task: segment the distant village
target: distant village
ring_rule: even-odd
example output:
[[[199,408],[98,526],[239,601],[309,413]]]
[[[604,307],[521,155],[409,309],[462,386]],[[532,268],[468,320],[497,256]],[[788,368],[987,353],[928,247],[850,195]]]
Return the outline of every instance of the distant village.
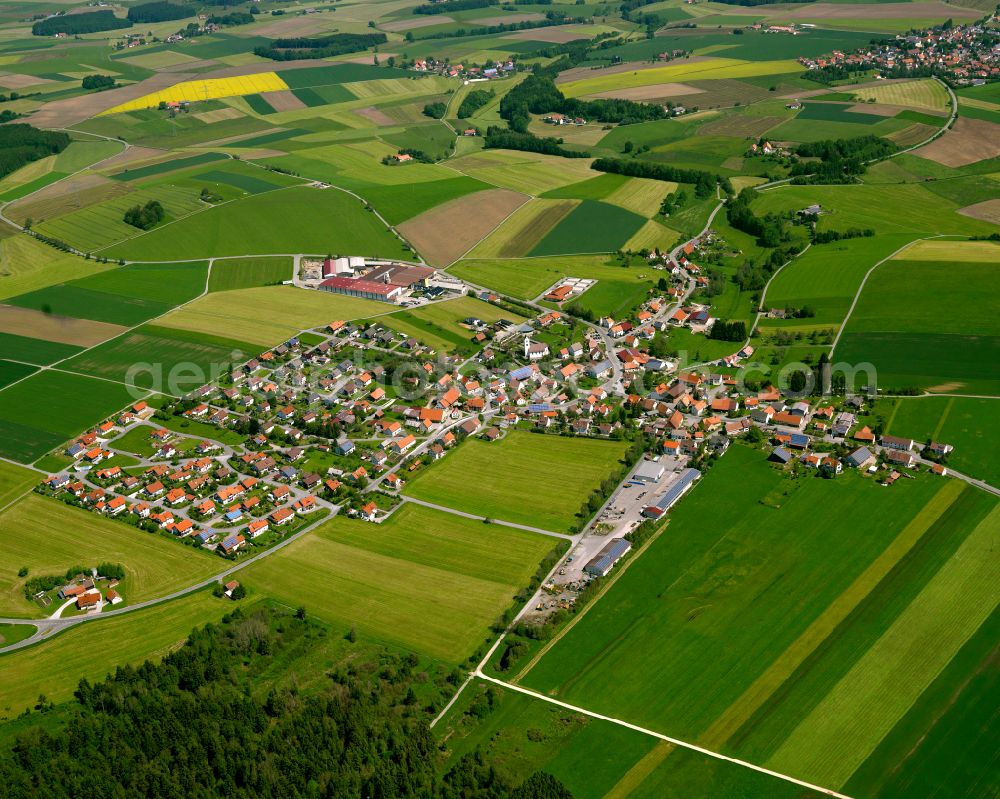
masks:
[[[895,39],[881,42],[846,53],[836,50],[829,56],[818,58],[799,57],[798,61],[810,70],[827,70],[841,68],[856,70],[875,69],[878,77],[897,77],[912,73],[937,75],[957,85],[976,85],[1000,79],[1000,30],[995,13],[975,23],[964,25],[947,25],[930,28],[914,34],[897,35]]]

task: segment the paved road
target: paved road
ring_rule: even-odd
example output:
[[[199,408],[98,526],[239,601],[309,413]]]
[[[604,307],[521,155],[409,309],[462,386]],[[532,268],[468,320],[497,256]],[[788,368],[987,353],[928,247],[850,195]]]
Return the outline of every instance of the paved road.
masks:
[[[457,510],[452,508],[420,500],[410,497],[402,497],[403,501],[476,521],[489,521],[490,523],[574,542],[576,541],[576,537],[539,528],[482,516]]]

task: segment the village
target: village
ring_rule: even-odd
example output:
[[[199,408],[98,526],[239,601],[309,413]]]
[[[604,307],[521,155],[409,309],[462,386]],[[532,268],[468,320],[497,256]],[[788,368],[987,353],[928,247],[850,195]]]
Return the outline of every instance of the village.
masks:
[[[711,230],[668,253],[650,253],[649,264],[669,274],[668,290],[649,297],[625,318],[583,322],[564,311],[529,303],[518,304],[418,265],[350,258],[303,258],[297,282],[306,287],[405,305],[467,295],[518,318],[533,311],[528,321],[465,319],[470,351],[448,355],[376,322],[335,321],[306,333],[319,342],[306,345],[297,336],[234,367],[216,382],[204,384],[183,397],[142,400],[73,441],[65,450],[73,465],[43,481],[37,491],[73,505],[232,560],[253,557],[339,513],[378,525],[408,500],[401,492],[414,471],[431,468],[470,436],[498,442],[515,429],[553,435],[643,441],[644,454],[575,542],[566,562],[539,591],[536,611],[544,614],[571,603],[590,579],[606,575],[629,549],[625,537],[644,521],[659,521],[737,438],[756,446],[775,467],[795,475],[834,478],[851,469],[886,486],[920,468],[945,476],[950,445],[900,439],[872,431],[874,398],[857,395],[811,402],[771,385],[744,382],[739,368],[752,362],[754,347],[747,342],[717,361],[693,366],[650,354],[656,335],[679,326],[703,336],[714,324],[709,307],[689,300],[706,279],[694,259],[718,243]],[[83,577],[37,601],[63,600],[81,612],[97,612],[122,600],[111,583]],[[595,281],[565,276],[538,298],[561,308],[593,287]]]
[[[875,77],[900,77],[909,74],[933,74],[946,79],[957,85],[979,85],[1000,78],[1000,56],[995,27],[997,15],[993,14],[973,24],[940,26],[925,29],[917,33],[899,34],[894,39],[885,41],[847,53],[836,49],[829,56],[820,58],[800,57],[799,62],[809,70],[844,68],[855,70],[875,69],[878,73]]]

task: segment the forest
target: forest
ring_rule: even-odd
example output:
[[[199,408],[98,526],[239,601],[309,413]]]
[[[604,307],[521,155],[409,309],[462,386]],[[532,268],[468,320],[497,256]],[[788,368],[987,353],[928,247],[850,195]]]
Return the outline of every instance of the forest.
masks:
[[[127,17],[134,22],[147,23],[166,21],[186,18],[194,15],[194,9],[189,6],[183,6],[164,1],[156,1],[133,6],[128,11]]]
[[[538,137],[531,133],[512,130],[496,126],[490,126],[485,137],[485,148],[492,148],[517,150],[540,153],[570,158],[590,158],[590,152],[569,150],[561,147],[561,140],[551,137]]]
[[[441,0],[440,2],[430,3],[419,5],[413,8],[413,14],[430,15],[435,15],[467,10],[482,8],[498,4],[499,0]]]
[[[193,632],[183,646],[157,663],[120,667],[102,682],[80,681],[71,707],[54,717],[49,702],[40,697],[37,710],[16,722],[22,731],[0,751],[0,797],[60,797],[90,795],[113,797],[274,797],[470,799],[572,799],[570,793],[550,775],[536,772],[519,785],[512,785],[479,753],[468,754],[442,775],[441,754],[429,728],[431,709],[422,705],[417,692],[426,688],[417,656],[386,653],[359,654],[317,676],[320,683],[303,690],[295,680],[280,682],[278,666],[294,662],[302,668],[333,645],[327,629],[298,612],[263,609],[245,612],[239,608],[216,623]]]
[[[793,177],[793,183],[855,183],[858,176],[867,172],[867,163],[883,159],[899,150],[898,146],[890,140],[874,136],[864,136],[848,139],[824,140],[799,144],[795,150],[795,154],[804,158],[818,158],[820,162],[814,161],[799,162],[793,165],[790,173]]]
[[[273,40],[269,45],[255,47],[254,52],[257,56],[282,61],[301,59],[319,59],[342,54],[361,51],[369,47],[384,44],[388,40],[384,33],[361,34],[347,33],[337,33],[319,38],[290,38]]]
[[[0,179],[29,163],[45,157],[59,153],[69,145],[71,139],[67,133],[58,131],[43,131],[26,124],[16,124],[0,126]]]
[[[116,17],[113,11],[109,10],[96,11],[77,14],[62,14],[50,17],[35,23],[32,27],[32,34],[36,36],[54,36],[58,34],[73,35],[132,27],[132,23],[129,19]]]
[[[623,124],[665,118],[666,112],[662,106],[619,99],[603,99],[587,101],[566,98],[557,87],[550,76],[533,74],[509,91],[500,102],[499,114],[515,131],[526,132],[532,114],[541,114],[555,112],[605,123],[618,123]]]

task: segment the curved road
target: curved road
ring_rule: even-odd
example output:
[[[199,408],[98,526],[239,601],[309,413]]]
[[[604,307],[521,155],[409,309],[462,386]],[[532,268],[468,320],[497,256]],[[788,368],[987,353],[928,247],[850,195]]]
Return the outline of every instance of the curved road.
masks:
[[[339,512],[339,506],[331,514],[322,516],[267,550],[202,581],[164,596],[136,603],[121,609],[66,618],[46,618],[36,619],[14,618],[0,618],[0,624],[23,625],[30,625],[38,628],[35,634],[19,642],[0,648],[0,654],[4,654],[36,644],[56,633],[80,624],[119,616],[176,599],[203,589],[221,581],[252,564],[279,551],[304,535],[323,522],[327,521]]]

